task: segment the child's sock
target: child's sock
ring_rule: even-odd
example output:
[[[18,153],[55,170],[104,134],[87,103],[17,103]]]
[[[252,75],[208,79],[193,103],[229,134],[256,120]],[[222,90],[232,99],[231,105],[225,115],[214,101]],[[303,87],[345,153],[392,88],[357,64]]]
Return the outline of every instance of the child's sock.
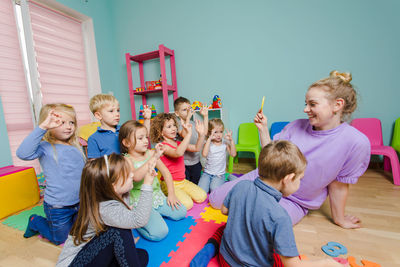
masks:
[[[192,260],[190,263],[190,267],[206,267],[212,258],[216,255],[217,251],[215,244],[211,243],[206,243],[206,244],[196,255]]]
[[[31,215],[29,218],[27,227],[25,232],[23,236],[26,238],[29,238],[39,233],[38,232],[38,231],[33,230],[31,227],[31,226],[33,219],[37,216],[35,215]]]

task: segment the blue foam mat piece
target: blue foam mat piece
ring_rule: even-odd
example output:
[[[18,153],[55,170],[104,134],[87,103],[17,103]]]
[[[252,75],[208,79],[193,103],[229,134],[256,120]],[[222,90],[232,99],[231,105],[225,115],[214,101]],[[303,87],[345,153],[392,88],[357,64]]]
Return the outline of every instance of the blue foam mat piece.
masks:
[[[171,251],[175,251],[179,248],[176,246],[179,241],[183,242],[185,238],[183,234],[191,232],[191,229],[189,229],[192,225],[196,225],[195,220],[190,216],[178,221],[175,221],[164,218],[169,228],[169,232],[166,238],[160,241],[155,242],[147,240],[138,234],[137,230],[132,230],[135,237],[140,236],[140,238],[135,247],[144,249],[148,252],[149,256],[149,260],[148,267],[156,267],[160,266],[163,262],[167,263],[170,259],[169,255]]]

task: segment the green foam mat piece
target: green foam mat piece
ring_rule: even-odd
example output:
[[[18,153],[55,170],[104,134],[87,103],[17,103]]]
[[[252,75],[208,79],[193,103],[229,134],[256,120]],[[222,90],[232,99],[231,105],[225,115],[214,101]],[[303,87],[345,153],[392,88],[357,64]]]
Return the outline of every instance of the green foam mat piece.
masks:
[[[44,208],[43,210],[43,205],[39,205],[41,206],[36,206],[28,210],[26,210],[18,214],[10,216],[5,220],[1,223],[3,224],[16,229],[23,231],[25,231],[27,226],[29,217],[33,214],[36,214],[45,217]]]

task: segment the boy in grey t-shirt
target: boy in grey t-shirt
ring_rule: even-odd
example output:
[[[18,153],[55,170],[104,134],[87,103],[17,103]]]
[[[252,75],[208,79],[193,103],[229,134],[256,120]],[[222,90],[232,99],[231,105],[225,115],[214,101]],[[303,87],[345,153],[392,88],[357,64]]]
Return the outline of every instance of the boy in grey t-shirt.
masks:
[[[186,179],[196,184],[198,184],[201,174],[202,166],[200,162],[200,151],[186,151],[184,155],[185,171]],[[174,102],[174,107],[175,113],[178,118],[178,132],[180,137],[183,138],[186,134],[181,125],[181,120],[192,124],[192,128],[194,129],[195,125],[194,121],[190,120],[194,112],[191,107],[189,100],[183,97],[178,97]],[[208,121],[208,107],[201,107],[200,113],[203,117],[203,122],[207,133]],[[198,135],[196,131],[193,131],[190,141],[190,144],[196,144],[198,139]]]

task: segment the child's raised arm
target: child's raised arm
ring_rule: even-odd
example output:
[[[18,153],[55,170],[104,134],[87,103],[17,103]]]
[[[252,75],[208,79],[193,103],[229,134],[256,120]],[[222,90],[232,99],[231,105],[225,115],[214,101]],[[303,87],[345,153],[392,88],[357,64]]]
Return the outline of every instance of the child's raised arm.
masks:
[[[162,154],[163,154],[165,147],[163,144],[159,143],[155,146],[155,151],[150,151],[151,155],[150,159],[144,164],[138,168],[134,170],[134,175],[133,179],[135,182],[139,182],[140,181],[144,178],[148,171],[148,166],[154,162],[157,162]]]
[[[233,143],[232,132],[231,130],[228,130],[224,137],[227,142],[227,148],[228,152],[232,157],[236,157],[237,152],[236,151],[236,147],[234,141]]]
[[[203,117],[204,128],[204,132],[207,133],[208,131],[208,111],[209,109],[207,105],[203,105],[200,110],[200,113]]]
[[[43,137],[48,130],[55,128],[61,125],[60,115],[53,110],[50,110],[45,120],[28,135],[23,141],[17,149],[16,154],[20,159],[25,160],[33,160],[42,156],[42,151],[39,149],[40,143]]]
[[[209,137],[208,137],[206,142],[203,148],[202,155],[202,156],[206,158],[208,155],[211,142],[211,141],[214,137],[215,133],[215,129],[213,129]]]
[[[165,146],[165,150],[164,153],[165,155],[173,158],[177,158],[183,156],[188,147],[192,133],[192,126],[189,122],[189,124],[183,122],[183,120],[181,120],[182,126],[185,130],[187,133],[187,134],[179,145],[178,145],[176,149],[169,146]]]
[[[197,120],[196,119],[195,125],[196,123],[195,127],[198,134],[198,138],[196,143],[194,146],[193,144],[189,144],[186,150],[192,152],[196,152],[200,151],[204,143],[205,135],[205,128],[204,123]]]
[[[144,121],[143,124],[146,128],[147,129],[147,133],[150,134],[150,123],[152,111],[150,107],[148,105],[144,105],[143,110],[143,117]]]
[[[188,115],[185,121],[181,120],[183,119],[180,119],[181,121],[182,128],[178,133],[183,139],[187,134],[188,133],[184,126],[182,125],[184,121],[187,124],[190,124],[190,121],[192,117],[193,116],[195,111],[190,107],[188,113]],[[179,120],[179,117],[178,118]]]

